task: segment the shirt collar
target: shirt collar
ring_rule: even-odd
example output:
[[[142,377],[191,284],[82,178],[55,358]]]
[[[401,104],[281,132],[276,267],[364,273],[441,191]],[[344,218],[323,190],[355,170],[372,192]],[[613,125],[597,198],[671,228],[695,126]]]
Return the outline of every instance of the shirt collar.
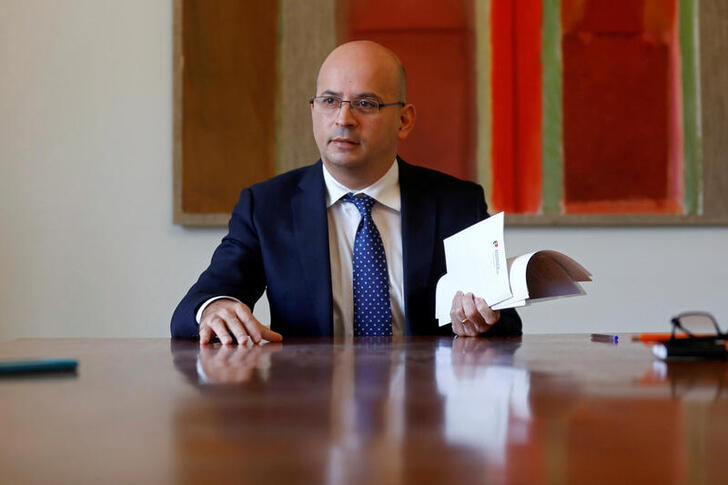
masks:
[[[399,169],[397,161],[395,159],[388,171],[379,179],[369,186],[359,190],[352,190],[340,183],[332,176],[322,162],[324,180],[327,193],[327,208],[331,206],[338,201],[341,197],[350,192],[354,194],[358,194],[363,193],[373,198],[379,203],[395,211],[399,212],[401,207],[401,202],[399,180]]]

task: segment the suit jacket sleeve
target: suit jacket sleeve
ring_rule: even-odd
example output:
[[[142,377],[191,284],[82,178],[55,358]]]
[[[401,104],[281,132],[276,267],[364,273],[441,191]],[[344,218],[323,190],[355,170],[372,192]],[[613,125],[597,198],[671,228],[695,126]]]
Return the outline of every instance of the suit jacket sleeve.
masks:
[[[239,299],[251,308],[263,293],[266,284],[259,239],[255,223],[255,205],[252,189],[244,189],[230,219],[228,232],[214,252],[210,265],[201,275],[176,308],[171,321],[171,333],[173,338],[196,338],[199,334],[195,315],[199,306],[212,297],[223,295],[233,296]]]

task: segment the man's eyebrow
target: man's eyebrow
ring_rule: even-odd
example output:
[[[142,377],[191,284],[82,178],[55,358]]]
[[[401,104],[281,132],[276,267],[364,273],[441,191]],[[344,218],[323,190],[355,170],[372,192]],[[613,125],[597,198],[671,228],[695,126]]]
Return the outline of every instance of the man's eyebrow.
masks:
[[[382,99],[376,93],[370,92],[363,92],[365,93],[360,93],[355,96],[356,98],[360,98],[365,97],[369,98]]]
[[[374,98],[379,100],[382,98],[373,92],[365,92],[363,93],[359,93],[352,97],[355,98]],[[341,93],[331,90],[326,90],[319,95],[321,96],[328,95],[341,97]]]

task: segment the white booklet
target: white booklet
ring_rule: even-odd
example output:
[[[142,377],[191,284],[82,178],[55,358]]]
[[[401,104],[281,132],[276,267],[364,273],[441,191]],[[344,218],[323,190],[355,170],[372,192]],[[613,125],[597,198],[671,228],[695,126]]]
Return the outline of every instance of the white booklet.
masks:
[[[504,237],[504,213],[500,212],[445,239],[444,244],[447,272],[438,282],[436,290],[436,316],[440,326],[450,323],[450,309],[456,291],[470,292],[484,299],[495,310],[523,306],[539,300],[586,294],[578,282],[591,281],[591,274],[575,260],[557,251],[545,250],[528,253],[514,258],[506,259]]]

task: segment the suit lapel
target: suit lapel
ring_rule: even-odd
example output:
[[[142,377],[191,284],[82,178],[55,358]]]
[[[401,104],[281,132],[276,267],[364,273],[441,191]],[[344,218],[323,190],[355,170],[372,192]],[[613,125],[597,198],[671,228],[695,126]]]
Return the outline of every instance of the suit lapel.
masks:
[[[423,300],[415,296],[427,290],[430,280],[436,239],[435,234],[436,205],[432,198],[428,196],[427,190],[416,176],[412,167],[398,157],[401,198],[402,241],[403,255],[404,288],[407,335],[413,335],[413,324],[425,315],[419,315],[424,309],[416,308],[417,302]]]
[[[320,160],[302,175],[297,191],[291,199],[294,227],[294,235],[298,250],[303,275],[292,275],[293,278],[300,278],[305,285],[310,303],[310,314],[313,321],[312,335],[333,336],[331,278],[325,184]]]

